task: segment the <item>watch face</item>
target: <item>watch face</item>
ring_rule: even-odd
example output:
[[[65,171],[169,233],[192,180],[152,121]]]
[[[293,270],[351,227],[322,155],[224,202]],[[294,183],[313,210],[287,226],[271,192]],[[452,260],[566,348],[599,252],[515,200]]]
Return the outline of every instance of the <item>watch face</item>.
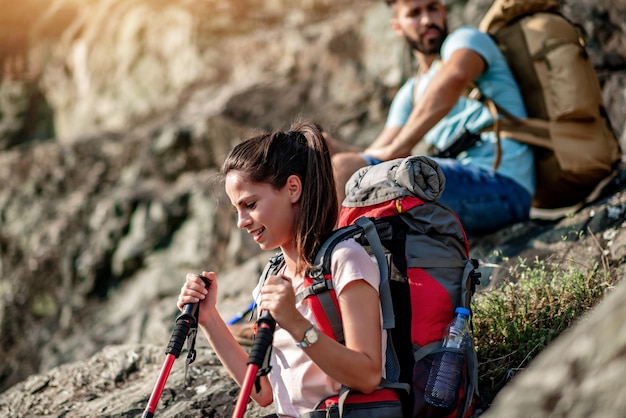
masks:
[[[318,338],[318,334],[316,329],[315,328],[311,328],[306,331],[305,336],[306,339],[309,343],[310,344],[317,342]]]

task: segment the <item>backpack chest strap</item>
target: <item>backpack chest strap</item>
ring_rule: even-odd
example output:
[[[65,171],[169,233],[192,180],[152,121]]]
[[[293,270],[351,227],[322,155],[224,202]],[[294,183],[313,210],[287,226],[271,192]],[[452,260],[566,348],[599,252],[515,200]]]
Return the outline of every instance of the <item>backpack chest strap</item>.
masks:
[[[298,303],[310,296],[317,295],[330,290],[334,291],[334,287],[333,283],[331,279],[323,279],[321,280],[314,280],[313,283],[296,294],[296,303]]]

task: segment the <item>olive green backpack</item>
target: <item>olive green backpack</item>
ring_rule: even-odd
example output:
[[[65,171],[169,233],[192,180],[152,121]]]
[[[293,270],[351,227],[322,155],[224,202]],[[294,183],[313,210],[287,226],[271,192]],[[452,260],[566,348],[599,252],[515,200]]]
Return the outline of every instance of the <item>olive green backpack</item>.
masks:
[[[590,197],[614,173],[621,156],[619,144],[610,124],[596,74],[577,28],[559,13],[559,3],[555,0],[495,0],[479,25],[480,30],[487,33],[495,40],[506,59],[521,90],[529,119],[517,119],[493,102],[489,106],[504,116],[493,127],[499,135],[533,145],[536,166],[537,186],[532,207],[548,209],[579,205]],[[488,98],[481,97],[482,101],[491,102]]]

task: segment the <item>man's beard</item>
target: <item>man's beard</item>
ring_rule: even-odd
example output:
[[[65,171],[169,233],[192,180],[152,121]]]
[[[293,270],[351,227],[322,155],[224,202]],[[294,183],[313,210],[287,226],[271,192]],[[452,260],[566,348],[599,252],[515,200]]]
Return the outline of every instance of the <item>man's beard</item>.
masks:
[[[405,35],[405,39],[412,51],[416,51],[426,55],[438,55],[441,47],[444,41],[448,34],[447,24],[442,28],[433,25],[429,29],[434,29],[438,31],[439,35],[435,38],[433,38],[428,41],[424,41],[417,39],[411,39]]]

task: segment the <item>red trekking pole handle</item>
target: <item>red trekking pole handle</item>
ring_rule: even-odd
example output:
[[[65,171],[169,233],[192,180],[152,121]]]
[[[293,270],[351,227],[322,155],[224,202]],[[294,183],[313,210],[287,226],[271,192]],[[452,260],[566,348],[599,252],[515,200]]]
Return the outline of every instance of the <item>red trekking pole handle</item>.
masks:
[[[161,395],[170,372],[175,360],[179,357],[187,337],[191,329],[197,328],[196,313],[198,308],[198,304],[189,303],[184,305],[182,313],[176,319],[176,323],[166,350],[166,358],[154,388],[142,417],[143,418],[151,418],[153,417]],[[204,282],[207,287],[210,283],[204,276],[198,275]]]
[[[243,418],[245,413],[247,403],[259,369],[263,364],[267,351],[272,343],[276,322],[267,311],[264,311],[257,322],[257,328],[254,343],[251,349],[247,363],[248,367],[246,373],[236,405],[233,413],[232,418]]]

